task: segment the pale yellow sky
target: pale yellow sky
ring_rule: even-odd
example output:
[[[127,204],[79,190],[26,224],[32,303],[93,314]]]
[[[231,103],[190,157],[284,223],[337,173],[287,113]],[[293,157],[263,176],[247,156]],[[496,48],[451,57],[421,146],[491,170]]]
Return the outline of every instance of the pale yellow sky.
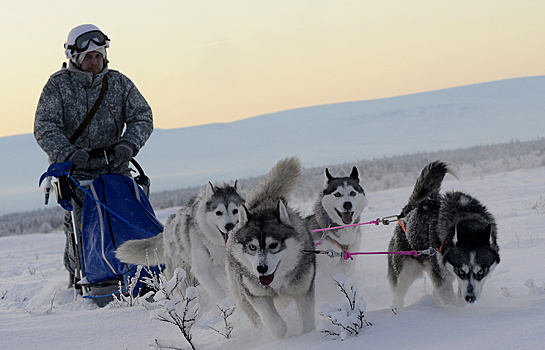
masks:
[[[2,6],[0,17],[0,37],[2,77],[0,85],[0,137],[18,134],[32,133],[35,108],[43,86],[50,75],[60,68],[64,58],[63,45],[71,28],[84,23],[94,23],[112,39],[108,53],[110,68],[119,70],[133,80],[153,108],[156,128],[171,128],[231,121],[288,109],[329,103],[380,98],[502,79],[545,74],[545,1],[541,0],[358,0],[214,0],[129,0],[62,1],[20,0]]]

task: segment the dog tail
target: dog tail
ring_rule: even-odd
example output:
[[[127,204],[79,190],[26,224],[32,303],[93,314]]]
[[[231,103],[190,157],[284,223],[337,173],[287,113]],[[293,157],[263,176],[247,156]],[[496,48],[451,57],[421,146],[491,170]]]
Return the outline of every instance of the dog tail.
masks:
[[[404,217],[410,212],[416,203],[431,196],[439,194],[444,177],[447,173],[452,175],[457,178],[458,178],[456,173],[452,167],[445,163],[440,161],[433,161],[423,168],[420,175],[416,181],[415,186],[407,204],[403,209],[399,217]]]
[[[143,265],[149,263],[149,265],[157,265],[156,260],[160,263],[164,261],[163,232],[158,234],[159,235],[145,239],[129,240],[120,245],[116,251],[116,255],[117,259],[124,263],[136,265]]]
[[[264,179],[254,188],[247,194],[246,205],[250,211],[255,208],[261,205],[265,200],[272,205],[276,206],[279,199],[287,199],[296,184],[301,171],[301,163],[298,157],[291,157],[280,160]]]

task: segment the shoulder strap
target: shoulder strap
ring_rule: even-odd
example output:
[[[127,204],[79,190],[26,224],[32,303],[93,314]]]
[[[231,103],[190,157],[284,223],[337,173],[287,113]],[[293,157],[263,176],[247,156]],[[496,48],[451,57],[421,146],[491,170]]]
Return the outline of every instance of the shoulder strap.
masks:
[[[93,118],[97,111],[102,101],[108,86],[106,73],[103,78],[102,84],[100,92],[98,99],[97,99],[89,112],[86,117],[71,137],[70,136],[69,143],[74,144],[88,125]]]

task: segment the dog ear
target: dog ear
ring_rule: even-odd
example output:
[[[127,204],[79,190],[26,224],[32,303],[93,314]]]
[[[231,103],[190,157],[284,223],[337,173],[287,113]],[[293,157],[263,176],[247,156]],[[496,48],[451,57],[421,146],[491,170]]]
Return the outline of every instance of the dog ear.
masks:
[[[211,182],[208,182],[207,186],[206,187],[206,191],[205,195],[207,199],[212,197],[214,195],[215,191],[214,187]]]
[[[239,180],[237,180],[239,179],[235,180],[234,187],[236,189],[236,193],[242,198],[243,198],[242,190],[240,184]]]
[[[277,206],[277,213],[279,220],[281,223],[286,225],[291,226],[291,222],[287,208],[285,202],[281,199],[280,199]]]
[[[352,171],[350,175],[350,178],[352,178],[359,181],[359,176],[358,171],[355,165],[352,169]]]
[[[489,222],[483,231],[483,235],[485,235],[486,239],[486,241],[490,247],[492,247],[497,252],[499,251],[499,247],[494,239],[493,235],[492,234],[492,224],[490,223]]]
[[[484,228],[484,229],[481,233],[481,241],[484,242],[482,243],[487,242],[487,244],[491,245],[493,244],[492,240],[491,231],[492,227],[490,223]]]
[[[328,168],[325,168],[325,174],[328,182],[329,181],[333,179],[333,177],[329,172]]]
[[[454,244],[455,246],[458,241],[458,226],[456,223],[455,228],[455,230],[454,235],[452,241],[453,245]]]
[[[249,222],[251,218],[251,214],[243,203],[239,207],[239,220],[238,224],[240,227],[244,226]]]

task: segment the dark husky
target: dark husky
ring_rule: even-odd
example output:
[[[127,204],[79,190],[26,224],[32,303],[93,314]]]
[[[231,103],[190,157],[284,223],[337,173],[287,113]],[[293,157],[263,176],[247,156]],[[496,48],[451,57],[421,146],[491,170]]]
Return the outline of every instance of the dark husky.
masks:
[[[394,306],[403,307],[404,299],[408,289],[415,279],[422,276],[423,270],[427,271],[434,286],[434,293],[440,304],[463,302],[472,303],[478,299],[485,281],[500,261],[499,248],[496,242],[496,224],[494,218],[478,200],[462,192],[449,192],[443,195],[439,193],[444,176],[448,173],[455,175],[451,168],[444,163],[437,161],[429,164],[422,170],[408,203],[403,209],[400,215],[406,231],[398,224],[389,245],[389,251],[424,250],[430,248],[435,254],[416,257],[404,255],[388,255],[388,274],[393,296]],[[459,288],[459,300],[454,297],[453,283],[456,278]]]

